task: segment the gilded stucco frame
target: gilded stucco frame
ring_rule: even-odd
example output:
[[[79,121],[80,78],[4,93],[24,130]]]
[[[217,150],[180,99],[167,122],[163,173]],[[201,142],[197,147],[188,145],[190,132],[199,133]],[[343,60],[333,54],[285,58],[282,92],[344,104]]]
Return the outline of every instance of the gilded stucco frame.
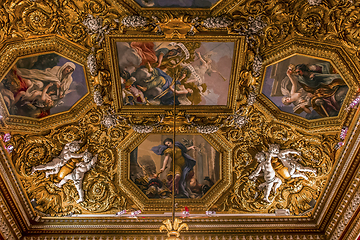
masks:
[[[258,92],[259,93],[257,106],[266,111],[282,122],[289,122],[301,128],[313,131],[324,131],[325,129],[333,129],[333,130],[341,128],[341,124],[347,116],[346,106],[348,105],[355,94],[356,94],[358,81],[356,77],[359,73],[347,54],[340,47],[329,44],[323,44],[312,42],[306,42],[295,39],[280,46],[282,47],[274,48],[265,54],[261,79],[261,86]],[[345,81],[349,88],[348,92],[339,113],[337,117],[328,117],[312,120],[308,120],[299,116],[281,111],[277,106],[262,93],[265,74],[267,67],[295,55],[300,55],[328,61],[336,68]]]
[[[0,109],[4,118],[3,120],[9,130],[13,132],[39,132],[48,130],[77,120],[96,104],[88,104],[93,102],[91,94],[92,90],[89,79],[90,75],[86,67],[87,51],[86,49],[58,36],[48,36],[35,39],[31,39],[21,42],[10,43],[0,51],[0,57],[0,79],[3,79],[11,67],[15,64],[18,59],[49,53],[55,53],[70,60],[75,62],[83,67],[84,74],[87,87],[87,93],[67,111],[50,115],[50,116],[40,119],[32,118],[24,116],[10,115],[1,96]]]
[[[118,62],[116,42],[141,41],[151,41],[166,42],[170,41],[181,42],[192,42],[196,41],[201,42],[201,41],[208,42],[234,42],[234,49],[231,72],[231,77],[229,80],[229,85],[227,105],[207,105],[185,106],[176,106],[176,110],[183,110],[189,113],[196,113],[209,114],[213,116],[216,116],[220,114],[229,114],[233,112],[236,106],[236,97],[238,93],[237,83],[239,78],[239,74],[244,67],[245,38],[240,36],[194,36],[183,39],[165,38],[157,36],[146,35],[142,32],[137,34],[123,36],[119,35],[113,35],[107,38],[107,51],[109,54],[108,63],[110,67],[112,86],[112,95],[114,99],[114,107],[116,112],[120,112],[126,114],[138,115],[141,114],[154,114],[168,110],[172,110],[174,106],[126,106],[122,105],[120,76]]]
[[[128,137],[118,149],[118,168],[120,171],[119,181],[118,182],[120,187],[134,202],[142,211],[148,211],[152,212],[157,211],[171,211],[172,205],[172,201],[170,198],[166,199],[149,199],[135,184],[130,178],[130,153],[146,139],[150,134],[138,134],[134,132],[133,134]],[[217,151],[220,153],[220,178],[215,184],[202,198],[196,199],[192,199],[176,198],[177,207],[179,211],[186,206],[192,209],[192,212],[199,212],[209,210],[228,189],[232,182],[232,175],[231,171],[232,165],[232,152],[230,144],[225,141],[217,134],[206,135],[202,134],[201,136]],[[193,135],[194,134],[199,135],[201,134],[191,133],[182,133],[174,136],[189,134]],[[168,133],[158,133],[153,134],[170,134]]]

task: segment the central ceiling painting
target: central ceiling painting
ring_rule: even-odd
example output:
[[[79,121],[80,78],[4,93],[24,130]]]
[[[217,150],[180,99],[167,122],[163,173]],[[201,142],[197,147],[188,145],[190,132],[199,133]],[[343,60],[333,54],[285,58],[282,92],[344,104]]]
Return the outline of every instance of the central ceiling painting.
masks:
[[[227,105],[228,99],[229,85],[232,68],[234,49],[235,42],[137,42],[116,42],[117,49],[121,81],[123,105],[149,105],[153,106],[160,105],[164,106],[181,105],[187,106],[192,105]]]

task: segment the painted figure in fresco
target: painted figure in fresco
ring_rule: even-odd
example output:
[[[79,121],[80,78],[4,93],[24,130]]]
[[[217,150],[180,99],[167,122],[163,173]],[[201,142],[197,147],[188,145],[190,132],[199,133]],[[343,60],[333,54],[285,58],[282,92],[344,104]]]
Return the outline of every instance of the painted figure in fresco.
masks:
[[[172,78],[166,73],[159,68],[153,68],[139,67],[132,75],[136,80],[135,84],[137,88],[143,92],[145,97],[151,102],[155,102],[157,101],[162,105],[170,105],[174,104],[174,100],[173,95],[169,87],[175,84]],[[175,100],[175,104],[179,104],[176,98]]]
[[[69,92],[69,88],[73,80],[71,74],[75,70],[75,66],[72,62],[68,62],[61,66],[56,66],[52,68],[48,68],[44,70],[19,68],[14,67],[0,85],[1,92],[3,96],[8,109],[11,114],[15,114],[32,117],[42,118],[50,114],[50,109],[60,103],[60,100]]]
[[[194,166],[195,166],[196,162],[192,157],[187,154],[187,150],[188,151],[195,148],[194,146],[186,147],[180,142],[175,142],[175,145],[170,137],[164,140],[164,145],[155,146],[151,149],[155,154],[160,155],[165,155],[165,157],[162,168],[160,169],[160,173],[164,172],[169,162],[173,157],[175,153],[175,158],[171,163],[170,167],[170,171],[168,175],[168,187],[171,191],[172,187],[172,182],[174,178],[175,183],[175,187],[174,191],[176,195],[182,194],[186,197],[191,197],[191,193],[188,188],[186,179],[187,181],[188,174],[192,171]],[[175,166],[175,175],[172,171],[173,167],[172,164],[176,165]]]
[[[130,45],[131,48],[135,50],[142,60],[143,61],[139,64],[142,65],[149,65],[152,63],[156,63],[158,59],[155,52],[154,48],[155,46],[153,42],[131,42]]]
[[[74,142],[66,143],[64,147],[59,156],[56,157],[51,161],[43,165],[40,165],[32,167],[31,174],[36,173],[34,172],[39,171],[46,170],[45,174],[47,179],[49,175],[56,174],[60,171],[60,168],[66,164],[71,158],[82,158],[87,151],[83,153],[77,154],[79,153],[74,153],[76,152],[80,149],[80,145],[81,141],[72,141]]]
[[[313,109],[319,113],[323,117],[335,116],[338,114],[342,104],[345,98],[348,88],[343,80],[339,74],[335,74],[325,73],[326,68],[318,66],[308,66],[304,64],[298,64],[295,68],[297,79],[299,83],[304,89],[307,92],[312,94],[311,102]]]
[[[201,47],[201,42],[194,45],[175,42],[132,42],[130,43],[118,42],[117,46],[119,61],[120,74],[122,78],[122,92],[124,105],[137,105],[141,104],[150,105],[196,105],[205,102],[205,99],[214,99],[215,104],[217,100],[216,94],[212,94],[205,80],[205,74],[217,73],[225,80],[226,80],[220,73],[211,67],[213,51],[211,51],[203,56],[199,51],[188,50],[189,45],[197,49]],[[182,77],[184,71],[191,73],[186,75],[186,79]],[[198,64],[192,65],[197,55]],[[204,98],[210,94],[211,96]],[[221,53],[220,56],[225,54]],[[141,91],[142,95],[138,92]]]
[[[292,156],[291,155],[291,154],[295,154],[299,156],[302,155],[298,151],[290,149],[286,149],[288,150],[282,150],[278,155],[278,157],[281,161],[284,166],[288,168],[289,175],[293,178],[301,177],[307,180],[308,180],[308,178],[305,174],[301,173],[300,172],[300,171],[307,172],[311,172],[315,174],[316,176],[316,170],[312,168],[308,167],[305,167],[298,163],[299,159]]]
[[[271,159],[272,157],[277,155],[278,151],[274,148],[269,149],[269,153],[259,152],[255,155],[256,160],[260,163],[256,169],[249,177],[250,180],[252,180],[256,181],[257,177],[261,176],[261,172],[263,172],[263,174],[265,182],[259,185],[259,190],[263,190],[264,192],[264,196],[263,200],[269,203],[270,203],[269,197],[272,187],[274,190],[274,194],[278,188],[282,183],[282,182],[276,175],[271,163]]]
[[[193,90],[190,88],[185,88],[185,86],[181,84],[175,84],[175,88],[171,85],[169,88],[171,91],[172,92],[176,94],[178,101],[180,105],[190,105],[193,103],[188,99],[188,95],[193,93]]]
[[[167,47],[162,47],[158,49],[157,48],[156,53],[158,65],[155,67],[160,68],[164,60],[164,64],[168,63],[168,61],[172,60],[170,59],[180,55],[181,55],[182,51],[183,50],[179,47],[178,47],[171,49]],[[172,45],[175,45],[177,43],[172,43]],[[186,47],[185,50],[187,50]]]
[[[64,97],[69,89],[71,84],[73,81],[72,74],[75,69],[75,64],[71,62],[67,62],[62,66],[56,66],[52,68],[48,68],[44,70],[33,69],[17,68],[17,74],[22,78],[28,79],[32,82],[32,86],[27,89],[27,91],[31,92],[35,90],[40,90],[41,92],[47,84],[52,83],[56,86],[56,95],[59,100]]]
[[[119,62],[120,72],[125,70],[126,71],[130,73],[134,72],[136,67],[140,66],[141,62],[142,64],[142,59],[139,55],[135,49],[131,48],[130,44],[126,42],[118,42],[117,44],[118,56]]]
[[[123,86],[123,93],[124,105],[132,105],[136,104],[137,105],[144,104],[146,103],[146,99],[142,91],[137,88],[133,85],[136,81],[137,80],[133,77],[131,77],[126,80],[123,78],[121,79],[124,79]]]
[[[194,67],[196,74],[194,73],[192,74],[193,76],[185,82],[188,83],[194,82],[198,87],[204,83],[205,75],[206,74],[210,75],[212,73],[218,73],[218,71],[214,70],[211,65],[212,61],[210,57],[211,56],[210,53],[206,54],[205,56],[201,56],[200,52],[195,52],[198,57],[199,57],[200,61],[200,65]]]
[[[52,84],[54,83],[49,83],[40,91],[41,90],[25,91],[19,91],[15,98],[15,102],[13,103],[16,103],[21,99],[22,102],[27,102],[33,104],[34,106],[44,108],[42,107],[50,108],[54,106],[54,102],[51,97],[55,92],[56,91],[52,91],[48,92],[49,88],[54,85]],[[29,87],[30,89],[33,85],[31,81],[26,79],[23,79]]]
[[[79,199],[75,202],[80,203],[84,201],[84,191],[82,187],[83,178],[84,178],[86,172],[88,172],[95,164],[97,160],[97,154],[93,157],[91,153],[89,152],[85,152],[83,158],[83,162],[76,163],[76,168],[69,174],[64,177],[60,182],[55,184],[56,186],[60,188],[69,180],[72,179],[77,190],[79,195]]]
[[[287,72],[287,75],[290,80],[291,84],[291,88],[290,92],[288,91],[286,86],[282,86],[282,91],[285,96],[281,99],[284,105],[290,105],[292,102],[294,105],[293,111],[296,113],[300,113],[304,111],[310,115],[311,111],[309,108],[311,105],[311,98],[312,94],[308,93],[302,88],[300,88],[297,79],[292,75],[293,71],[292,66],[290,66]]]

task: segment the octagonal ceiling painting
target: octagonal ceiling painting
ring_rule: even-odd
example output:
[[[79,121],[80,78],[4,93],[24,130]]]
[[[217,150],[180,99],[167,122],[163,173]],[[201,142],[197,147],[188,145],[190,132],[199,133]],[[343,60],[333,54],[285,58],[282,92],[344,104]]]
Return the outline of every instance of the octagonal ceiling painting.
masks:
[[[120,75],[122,79],[123,105],[177,105],[227,105],[232,62],[234,51],[234,42],[136,42],[117,42],[117,49],[120,71]]]
[[[172,135],[166,135],[154,134],[148,136],[138,147],[131,152],[130,157],[130,179],[150,198],[170,198],[171,194],[173,177],[171,160],[173,156],[173,149],[175,149],[175,193],[177,198],[200,198],[220,179],[220,153],[213,148],[201,135],[181,135],[176,137],[175,142]]]
[[[181,1],[175,0],[135,0],[140,6],[145,7],[173,7],[202,8],[208,8],[212,6],[217,2],[220,0],[179,0]]]
[[[280,110],[303,117],[309,120],[337,116],[340,110],[349,88],[342,77],[330,62],[310,57],[295,55],[295,56],[285,59],[266,68],[262,93],[272,101]]]
[[[11,115],[17,115],[35,118],[41,118],[68,110],[87,93],[87,87],[83,67],[76,63],[54,53],[50,53],[26,58],[19,59],[13,67],[9,71],[0,84],[0,91],[3,99],[8,110]]]

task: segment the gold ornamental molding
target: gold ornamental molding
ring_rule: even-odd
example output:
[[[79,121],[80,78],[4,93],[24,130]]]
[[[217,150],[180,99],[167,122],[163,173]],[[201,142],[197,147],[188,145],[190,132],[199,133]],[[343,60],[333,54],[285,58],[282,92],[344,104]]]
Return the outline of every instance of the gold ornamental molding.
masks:
[[[151,199],[131,179],[130,154],[150,136],[168,136],[175,132],[179,136],[200,136],[220,154],[220,180],[202,197],[190,199],[176,199],[178,212],[186,206],[196,213],[215,208],[219,216],[200,218],[186,218],[182,220],[191,230],[180,235],[183,239],[208,240],[224,239],[228,240],[277,239],[335,239],[343,234],[352,217],[357,222],[358,179],[351,164],[359,161],[355,158],[358,142],[357,113],[355,109],[345,111],[359,85],[359,33],[360,3],[356,1],[337,1],[311,0],[291,1],[221,0],[207,9],[175,8],[142,8],[135,0],[45,1],[5,1],[0,7],[0,76],[2,80],[17,60],[48,53],[55,53],[83,66],[88,93],[69,110],[40,119],[10,115],[3,97],[0,101],[2,131],[11,132],[14,153],[1,156],[2,171],[6,178],[13,178],[7,185],[29,225],[24,228],[25,240],[64,239],[102,239],[141,240],[165,237],[156,231],[165,217],[143,218],[131,218],[115,215],[118,211],[142,209],[149,212],[162,214],[171,208],[170,199]],[[122,90],[132,84],[121,82],[116,44],[129,41],[150,42],[173,42],[185,45],[198,42],[232,42],[235,46],[227,103],[221,106],[179,106],[176,110],[165,106],[132,106],[124,104]],[[329,62],[341,76],[349,88],[338,115],[312,120],[282,112],[263,94],[266,68],[295,56],[301,56]],[[8,213],[12,209],[6,208],[6,199],[2,202],[0,219],[9,219],[0,228],[8,238],[20,239],[23,234]],[[58,160],[63,151],[73,157],[54,174],[45,173],[45,165]],[[349,133],[342,148],[335,150],[341,126],[349,126]],[[305,172],[297,176],[289,161]],[[355,175],[351,185],[345,192],[345,185],[351,182],[347,173]],[[278,211],[291,215],[275,216]],[[193,58],[196,48],[190,49]],[[258,101],[253,104],[256,95]]]

